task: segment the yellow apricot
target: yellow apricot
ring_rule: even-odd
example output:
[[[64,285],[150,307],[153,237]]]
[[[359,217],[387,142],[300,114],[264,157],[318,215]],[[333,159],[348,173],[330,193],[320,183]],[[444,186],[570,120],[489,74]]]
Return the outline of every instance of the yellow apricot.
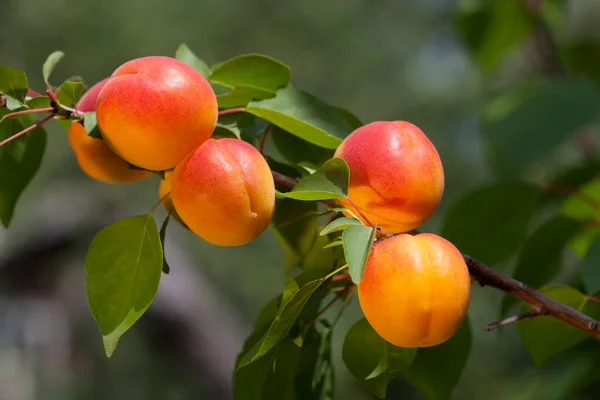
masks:
[[[375,245],[366,263],[362,279],[358,286],[359,303],[366,319],[377,333],[387,341],[397,346],[406,348],[435,346],[444,342],[454,335],[465,318],[470,299],[471,289],[469,271],[461,254],[452,243],[437,235],[425,233],[414,236],[407,234],[401,234],[385,240]]]

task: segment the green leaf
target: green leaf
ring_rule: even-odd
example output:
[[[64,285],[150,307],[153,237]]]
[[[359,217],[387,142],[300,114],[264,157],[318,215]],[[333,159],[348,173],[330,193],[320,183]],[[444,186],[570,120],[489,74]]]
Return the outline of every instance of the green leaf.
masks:
[[[254,100],[266,99],[274,96],[274,93],[260,89],[252,87],[237,85],[230,91],[226,93],[218,95],[217,96],[218,107],[222,109],[225,108],[242,107]]]
[[[336,149],[345,137],[354,130],[335,108],[319,100],[313,96],[290,87],[286,87],[277,91],[276,98],[252,102],[246,107],[246,111],[264,119],[292,134],[315,145],[329,149]]]
[[[57,97],[60,103],[65,104],[68,106],[75,106],[77,102],[83,94],[84,90],[84,86],[82,82],[67,81],[63,83],[60,87]]]
[[[334,150],[326,149],[314,145],[300,138],[285,131],[278,127],[274,126],[270,132],[270,138],[277,149],[286,161],[293,165],[301,164],[310,166],[314,169],[316,169],[334,156]]]
[[[358,285],[362,278],[364,268],[370,254],[377,229],[377,227],[374,228],[361,225],[356,225],[354,226],[350,226],[343,231],[342,238],[345,258],[348,265],[348,269],[353,282]]]
[[[296,184],[292,191],[284,193],[279,193],[284,197],[291,198],[296,200],[313,201],[342,198],[347,196],[349,181],[349,170],[348,166],[344,160],[340,158],[332,158],[325,163],[314,173],[303,179]]]
[[[96,112],[85,112],[84,115],[83,124],[88,136],[99,139],[103,139],[102,138],[101,132],[97,123]]]
[[[241,137],[239,129],[234,125],[229,125],[217,124],[212,136],[215,137],[233,138],[237,139],[241,139]]]
[[[57,64],[61,61],[65,54],[61,51],[56,51],[51,53],[43,64],[42,71],[44,82],[48,84],[49,82],[49,78],[51,74],[55,68]]]
[[[301,357],[299,363],[295,381],[296,399],[308,399],[333,400],[334,396],[334,382],[335,380],[334,367],[332,360],[332,327],[324,321],[320,321],[325,327],[318,332],[314,325],[307,333],[303,341]]]
[[[290,70],[288,66],[279,61],[267,56],[259,54],[245,54],[233,58],[217,65],[213,67],[209,80],[224,86],[235,88],[239,86],[249,89],[257,89],[262,92],[266,92],[270,97],[274,96],[277,89],[288,85],[290,78]]]
[[[520,335],[522,341],[532,357],[535,364],[540,366],[547,362],[552,356],[559,354],[584,341],[588,336],[583,332],[551,316],[542,316],[523,320],[517,322],[517,329]],[[586,297],[574,288],[564,285],[549,285],[539,290],[544,294],[553,299],[579,311],[583,311],[587,303]],[[524,304],[521,308],[520,313],[525,313],[531,310],[531,306]]]
[[[348,110],[344,108],[339,107],[335,107],[338,112],[344,119],[352,128],[352,129],[356,129],[362,126],[363,126],[363,124],[361,120],[354,114]]]
[[[289,300],[282,304],[275,318],[265,334],[261,339],[241,360],[238,369],[258,360],[281,342],[289,332],[310,297],[326,279],[322,278],[310,282],[303,286],[291,296]]]
[[[286,338],[278,347],[272,365],[269,369],[263,385],[264,389],[263,388],[262,399],[295,400],[295,389],[294,384],[296,371],[300,360],[302,349],[290,338]]]
[[[445,342],[437,346],[419,349],[418,353],[413,363],[409,369],[407,375],[408,382],[426,394],[429,399],[436,400],[450,399],[453,390],[459,381],[469,356],[472,342],[472,336],[470,322],[467,316],[463,323],[455,335]]]
[[[600,218],[600,210],[597,205],[600,204],[600,179],[597,179],[581,186],[578,192],[571,194],[564,203],[561,210],[562,214],[568,217],[582,221],[594,220]]]
[[[28,81],[25,72],[13,68],[8,66],[0,65],[0,92],[11,98],[22,105],[24,105],[24,101],[27,94],[28,86]]]
[[[31,109],[43,108],[50,107],[51,103],[50,104],[50,99],[46,96],[41,96],[33,98],[26,103],[27,107]]]
[[[7,229],[11,222],[18,200],[39,169],[46,146],[46,133],[41,126],[32,131],[0,147],[0,220]],[[5,139],[33,124],[34,120],[28,115],[2,120],[3,116],[9,113],[9,109],[0,109],[0,141]]]
[[[539,287],[551,281],[560,270],[562,258],[561,256],[566,245],[584,226],[581,222],[561,216],[557,216],[547,221],[535,230],[527,239],[523,244],[519,254],[513,276],[517,280],[525,283],[533,287]],[[502,303],[502,314],[505,315],[511,305],[515,304],[517,299],[506,294]]]
[[[356,218],[348,217],[343,217],[334,220],[321,230],[320,235],[323,236],[333,232],[343,230],[351,226],[359,225],[363,226],[362,222]]]
[[[159,234],[161,245],[163,256],[162,266],[162,270],[165,274],[169,274],[170,270],[170,267],[166,259],[165,248],[165,239],[167,227],[170,220],[172,210],[174,209],[172,207],[160,228]]]
[[[92,313],[100,328],[104,341],[106,354],[109,358],[114,351],[120,336],[124,333],[137,321],[150,305],[156,295],[162,271],[163,256],[159,233],[154,218],[150,215],[145,214],[119,220],[104,228],[96,235],[91,244],[86,257],[84,269],[86,273],[86,287],[89,305]]]
[[[182,43],[177,49],[175,54],[175,58],[191,66],[199,72],[206,78],[208,78],[210,74],[210,69],[206,63],[196,56],[192,51],[187,45],[186,43]]]
[[[503,58],[508,51],[512,49],[533,31],[533,19],[524,2],[520,0],[504,0],[498,1],[459,2],[459,11],[456,21],[459,34],[471,49],[479,66],[485,71],[493,69]]]
[[[353,376],[365,387],[381,399],[385,398],[388,384],[394,378],[405,375],[417,355],[417,348],[401,348],[384,341],[372,328],[364,317],[353,325],[348,332],[343,343],[342,358],[346,366]]]
[[[462,251],[489,264],[497,264],[509,258],[514,254],[525,237],[529,221],[540,206],[541,192],[539,188],[528,183],[517,181],[505,181],[481,187],[468,193],[452,205],[446,214],[441,236],[449,240]]]
[[[581,277],[583,285],[588,293],[593,294],[600,291],[600,238],[596,237],[587,251],[580,267],[581,271]]]
[[[600,111],[600,89],[592,82],[582,78],[572,80],[546,83],[537,87],[533,94],[514,102],[502,114],[494,110],[500,100],[491,103],[483,120],[482,131],[496,166],[500,171],[508,175],[516,175],[540,159],[549,157],[556,148],[580,128],[594,120]],[[543,114],[543,118],[533,118]]]

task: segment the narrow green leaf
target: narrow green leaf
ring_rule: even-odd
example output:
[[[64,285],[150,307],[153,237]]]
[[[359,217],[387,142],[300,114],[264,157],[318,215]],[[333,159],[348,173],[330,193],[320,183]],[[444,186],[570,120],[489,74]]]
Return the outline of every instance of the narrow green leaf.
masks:
[[[65,56],[64,52],[60,51],[56,51],[51,53],[43,64],[42,71],[44,82],[49,83],[49,78],[56,66],[61,60]]]
[[[540,200],[542,196],[541,190],[535,186],[521,181],[505,181],[484,186],[468,193],[452,205],[447,212],[441,235],[452,242],[463,252],[492,265],[505,261],[514,254],[526,235],[529,222],[541,204]]]
[[[196,56],[196,54],[188,47],[186,43],[182,43],[176,51],[175,56],[178,60],[182,61],[191,66],[202,74],[206,79],[210,74],[210,69],[206,63]]]
[[[279,90],[274,98],[265,100],[251,102],[246,108],[247,111],[270,122],[288,132],[318,146],[330,149],[336,149],[345,137],[354,130],[335,108],[319,100],[311,95],[288,86]]]
[[[301,356],[295,380],[295,387],[296,399],[309,399],[330,400],[334,400],[334,392],[335,380],[334,367],[332,359],[332,327],[325,321],[320,322],[325,326],[318,332],[314,325],[307,333],[303,341]]]
[[[97,123],[96,112],[85,112],[84,115],[83,124],[88,136],[99,139],[102,139],[102,136],[99,127]]]
[[[334,151],[330,149],[326,149],[319,147],[285,131],[275,125],[270,132],[270,136],[271,140],[283,158],[292,165],[301,165],[312,167],[315,171],[320,166],[333,157]]]
[[[326,279],[321,278],[308,283],[295,292],[288,301],[282,304],[273,322],[259,342],[244,356],[240,363],[238,369],[258,360],[279,344],[288,333],[311,296]]]
[[[28,81],[25,72],[16,69],[8,66],[0,65],[0,92],[11,98],[21,105],[24,105],[24,101],[27,94],[28,86]]]
[[[236,85],[228,92],[223,94],[217,95],[218,108],[225,108],[242,107],[254,100],[258,100],[270,98],[274,96],[273,92],[268,91],[258,88],[240,85]]]
[[[350,226],[359,225],[363,225],[361,221],[355,218],[349,217],[343,217],[334,220],[321,230],[320,235],[323,236],[333,232],[343,230]]]
[[[165,248],[165,239],[167,227],[170,220],[171,214],[173,210],[173,208],[172,207],[170,211],[169,209],[169,213],[163,222],[160,229],[159,234],[161,245],[163,256],[162,269],[163,273],[168,274],[169,274],[170,270],[170,267],[166,259]]]
[[[342,236],[345,258],[348,265],[348,269],[353,282],[358,285],[362,278],[364,268],[370,254],[377,229],[377,227],[373,228],[361,225],[354,225],[345,229]]]
[[[86,257],[84,269],[86,273],[86,289],[90,308],[103,336],[107,357],[111,356],[121,335],[129,329],[149,307],[156,294],[161,276],[163,256],[159,233],[154,218],[150,215],[145,214],[119,220],[104,228],[96,235],[91,244]]]
[[[593,294],[600,291],[600,238],[596,237],[587,251],[580,267],[581,271],[581,278],[587,292]]]
[[[264,399],[291,400],[295,400],[295,388],[294,386],[295,376],[301,356],[302,348],[295,343],[292,339],[288,337],[278,346],[272,365],[269,369],[263,385],[264,387],[262,397]]]
[[[71,107],[75,106],[77,102],[80,98],[84,92],[84,86],[82,82],[67,81],[63,83],[60,87],[57,97],[60,102],[61,103]]]
[[[544,223],[531,234],[523,244],[519,254],[513,276],[516,280],[523,282],[533,287],[539,287],[551,281],[561,269],[562,253],[567,244],[585,225],[579,221],[561,216],[557,216]],[[502,315],[506,315],[509,309],[517,300],[513,296],[505,295],[502,304]]]
[[[579,330],[569,325],[550,316],[543,316],[530,319],[522,320],[517,322],[517,329],[523,343],[529,352],[534,362],[538,366],[542,365],[553,356],[561,353],[584,341],[588,336]],[[584,311],[587,301],[584,295],[580,293],[577,289],[564,285],[549,285],[540,289],[542,293],[555,300],[573,308],[579,311]],[[531,306],[524,304],[521,308],[520,313],[525,313],[531,310]]]
[[[341,240],[337,240],[333,241],[324,246],[323,248],[329,248],[338,246],[342,246],[343,245],[343,241]]]
[[[349,170],[348,166],[344,160],[340,158],[332,158],[325,163],[314,173],[303,179],[297,183],[292,191],[284,193],[280,193],[281,196],[293,199],[308,201],[312,201],[332,199],[343,198],[347,196],[349,180]]]
[[[0,220],[7,229],[12,219],[18,199],[34,177],[40,166],[46,146],[46,133],[41,126],[32,131],[0,147]],[[5,139],[33,124],[34,120],[28,114],[15,118],[1,119],[10,111],[7,109],[0,109],[0,141]]]
[[[267,93],[270,97],[274,96],[277,89],[288,85],[290,78],[290,70],[288,66],[279,61],[267,56],[259,54],[246,54],[232,58],[213,67],[209,80],[224,86],[233,88],[242,86],[249,90],[253,88]]]
[[[409,369],[407,375],[408,382],[426,394],[429,399],[434,400],[443,400],[450,399],[453,391],[459,381],[469,356],[472,342],[472,333],[469,319],[467,316],[463,323],[455,335],[445,342],[437,346],[419,349],[418,353],[413,363]]]
[[[365,387],[381,399],[385,398],[388,384],[394,378],[405,375],[417,355],[417,348],[401,348],[384,341],[372,328],[364,317],[352,326],[345,337],[342,350],[342,358],[346,366],[353,376]]]

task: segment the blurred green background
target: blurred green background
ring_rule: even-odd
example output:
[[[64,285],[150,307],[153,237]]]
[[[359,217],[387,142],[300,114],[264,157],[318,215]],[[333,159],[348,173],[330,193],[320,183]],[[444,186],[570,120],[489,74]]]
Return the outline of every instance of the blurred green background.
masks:
[[[327,1],[157,0],[0,0],[0,63],[27,71],[31,87],[42,92],[41,66],[49,52],[59,49],[67,54],[52,76],[56,84],[73,75],[83,76],[89,85],[111,74],[116,67],[132,58],[150,55],[172,55],[182,41],[210,65],[242,53],[256,52],[270,55],[292,66],[292,84],[331,103],[351,110],[364,121],[406,119],[420,126],[438,148],[445,167],[446,189],[442,207],[422,229],[439,233],[441,218],[450,204],[469,189],[496,178],[479,131],[482,106],[499,93],[548,73],[536,57],[534,39],[511,48],[496,69],[482,71],[456,30],[456,20],[459,14],[478,7],[483,1],[415,0],[331,0]],[[220,248],[208,244],[171,223],[166,251],[173,272],[162,279],[157,299],[139,323],[123,337],[114,356],[108,361],[103,354],[101,338],[87,307],[82,267],[87,247],[96,230],[119,217],[147,212],[157,200],[158,178],[131,185],[109,185],[92,181],[79,169],[64,132],[56,125],[48,126],[49,146],[40,171],[19,203],[11,229],[0,231],[0,277],[0,400],[107,399],[229,399],[231,374],[236,356],[260,308],[284,287],[283,254],[270,230],[254,243],[236,248]],[[589,367],[588,361],[571,356],[535,369],[513,326],[489,333],[482,332],[486,323],[496,319],[502,294],[492,289],[475,287],[469,314],[474,328],[474,343],[468,364],[454,395],[455,399],[561,399],[576,377]],[[557,40],[600,44],[600,4],[597,0],[559,1],[560,13],[555,15]],[[337,398],[354,400],[372,398],[348,374],[341,360],[341,344],[347,328],[361,316],[355,298],[336,330],[334,346],[337,380]],[[531,179],[575,158],[572,149],[568,148],[522,176]],[[400,382],[393,382],[389,398],[423,398],[420,394]],[[493,22],[482,19],[477,23],[497,23],[510,31],[514,20],[508,18]]]

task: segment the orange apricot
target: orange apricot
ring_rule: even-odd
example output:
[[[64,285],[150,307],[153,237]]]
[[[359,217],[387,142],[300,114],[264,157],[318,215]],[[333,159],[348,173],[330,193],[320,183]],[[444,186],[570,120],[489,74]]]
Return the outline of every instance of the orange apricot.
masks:
[[[83,125],[78,122],[73,122],[69,127],[68,132],[68,136],[71,147],[75,153],[79,165],[84,172],[93,179],[109,183],[120,183],[133,182],[148,178],[153,175],[151,172],[137,169],[133,169],[110,149],[103,140],[91,137],[87,133]],[[108,78],[95,84],[81,97],[76,106],[79,111],[86,112],[90,112],[95,110],[97,97],[101,90],[108,81]]]
[[[397,346],[406,348],[435,346],[444,342],[454,335],[464,320],[470,300],[471,289],[469,271],[461,254],[453,244],[438,235],[425,233],[414,236],[407,234],[400,234],[375,245],[366,263],[362,279],[358,286],[359,302],[366,319],[377,333],[387,341]]]
[[[241,140],[228,138],[207,140],[178,164],[173,173],[171,185],[172,199],[176,210],[183,222],[196,234],[210,243],[223,246],[232,246],[245,244],[255,239],[268,227],[273,215],[275,203],[275,191],[273,178],[269,166],[259,151],[249,144]]]
[[[103,138],[115,153],[132,164],[150,170],[164,170],[171,169],[187,155],[211,136],[215,128],[218,115],[218,108],[215,93],[207,80],[195,69],[183,62],[170,57],[150,56],[128,61],[115,70],[100,93],[97,104],[97,119]]]
[[[334,156],[344,159],[350,168],[350,181],[348,195],[352,202],[345,199],[339,199],[341,204],[366,223],[354,205],[361,211],[371,223],[376,223],[388,232],[395,233],[410,231],[425,222],[434,212],[440,203],[444,189],[444,172],[438,152],[432,143],[418,127],[406,121],[379,121],[362,126],[350,134],[337,149]]]

